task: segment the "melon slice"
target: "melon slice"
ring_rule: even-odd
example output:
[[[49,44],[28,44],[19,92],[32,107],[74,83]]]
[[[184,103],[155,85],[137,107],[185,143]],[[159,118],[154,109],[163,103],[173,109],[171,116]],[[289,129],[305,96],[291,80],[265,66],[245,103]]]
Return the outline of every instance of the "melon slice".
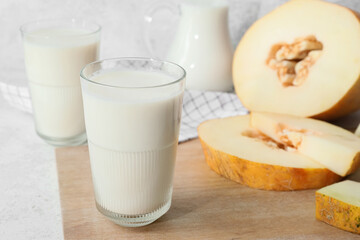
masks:
[[[319,220],[344,230],[360,234],[360,183],[353,181],[348,180],[328,186],[321,189],[316,192],[316,218]]]
[[[354,134],[358,137],[360,137],[360,124],[359,124],[356,129]]]
[[[251,112],[251,126],[255,128],[275,141],[289,147],[321,164],[338,175],[345,176],[350,174],[357,170],[360,165],[360,138],[349,131],[328,123],[318,120],[278,114],[266,113],[261,113]]]
[[[317,0],[292,0],[279,7],[253,24],[246,33],[240,42],[234,55],[233,64],[233,79],[236,92],[242,102],[249,110],[254,111],[280,113],[299,116],[313,117],[326,120],[333,119],[347,114],[360,108],[360,23],[357,14],[349,9],[335,4]]]
[[[342,178],[330,171],[320,164],[305,156],[286,148],[250,127],[250,115],[220,119],[209,120],[203,123],[198,127],[199,136],[203,149],[207,163],[215,172],[223,176],[239,183],[247,185],[254,188],[269,190],[295,190],[302,189],[319,188],[338,181]]]

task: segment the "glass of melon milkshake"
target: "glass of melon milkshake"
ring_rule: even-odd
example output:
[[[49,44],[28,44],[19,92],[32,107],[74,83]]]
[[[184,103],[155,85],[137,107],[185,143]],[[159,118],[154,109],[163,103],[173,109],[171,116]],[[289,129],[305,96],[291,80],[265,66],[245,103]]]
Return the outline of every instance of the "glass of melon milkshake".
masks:
[[[95,24],[80,20],[68,19],[70,20],[59,19],[31,22],[23,25],[20,29],[22,34],[24,49],[25,63],[28,79],[31,97],[36,130],[37,134],[47,142],[55,146],[59,146],[78,145],[86,142],[86,138],[81,91],[79,76],[80,71],[85,65],[98,59],[99,51],[100,33],[101,27]]]
[[[96,204],[99,211],[104,215],[119,225],[132,227],[146,225],[154,221],[167,212],[171,204],[173,174],[177,149],[182,105],[182,99],[185,86],[185,69],[173,63],[143,58],[119,58],[105,60],[92,63],[85,66],[81,73],[81,83],[86,127],[88,138],[91,168]]]

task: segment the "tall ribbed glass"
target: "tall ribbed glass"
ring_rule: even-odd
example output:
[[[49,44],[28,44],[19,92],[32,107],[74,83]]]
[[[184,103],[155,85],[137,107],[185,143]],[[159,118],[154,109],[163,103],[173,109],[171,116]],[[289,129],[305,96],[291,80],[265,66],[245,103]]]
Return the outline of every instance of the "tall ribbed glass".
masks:
[[[39,136],[52,145],[59,146],[78,145],[86,142],[86,137],[79,75],[80,71],[85,65],[98,59],[99,52],[100,30],[100,26],[82,20],[68,19],[56,19],[31,22],[23,25],[20,30],[22,34],[24,47],[24,56],[31,97],[36,130]]]
[[[96,205],[99,211],[117,224],[125,226],[139,226],[146,225],[154,221],[167,212],[171,205],[172,185],[181,116],[182,100],[185,84],[185,71],[178,65],[157,60],[141,58],[120,58],[100,61],[89,64],[81,71],[81,82],[86,128],[88,138],[90,158]]]

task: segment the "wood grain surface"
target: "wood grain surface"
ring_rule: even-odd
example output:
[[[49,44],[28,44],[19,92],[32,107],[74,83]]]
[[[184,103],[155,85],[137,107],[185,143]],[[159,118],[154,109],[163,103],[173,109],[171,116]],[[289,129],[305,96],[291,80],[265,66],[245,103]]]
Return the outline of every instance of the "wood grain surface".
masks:
[[[88,152],[87,146],[64,148],[57,149],[56,153],[65,239],[224,239],[348,239],[360,239],[359,235],[353,234],[328,225],[315,219],[315,190],[284,192],[276,192],[252,189],[221,177],[212,171],[205,162],[199,140],[193,140],[179,145],[175,173],[173,198],[170,210],[162,217],[155,222],[147,226],[138,228],[126,228],[118,226],[105,218],[96,210],[94,201]],[[351,129],[355,128],[358,122],[346,118],[336,123]],[[360,170],[349,178],[360,182]]]

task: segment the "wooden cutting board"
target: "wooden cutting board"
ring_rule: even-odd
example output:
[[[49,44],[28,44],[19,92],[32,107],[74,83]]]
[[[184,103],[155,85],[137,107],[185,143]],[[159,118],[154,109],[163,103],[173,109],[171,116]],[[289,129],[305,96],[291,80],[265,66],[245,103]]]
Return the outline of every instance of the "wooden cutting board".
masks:
[[[328,225],[315,219],[315,190],[287,192],[277,192],[252,189],[235,183],[216,174],[206,165],[199,140],[193,140],[179,145],[175,173],[172,206],[166,214],[155,222],[147,226],[138,228],[126,228],[118,226],[105,218],[96,210],[93,193],[88,151],[87,146],[60,148],[56,149],[56,153],[63,223],[65,239],[222,239],[346,239],[360,239],[359,235],[343,231]],[[356,128],[357,122],[347,118],[337,123],[351,129]],[[360,181],[360,170],[349,178]]]

